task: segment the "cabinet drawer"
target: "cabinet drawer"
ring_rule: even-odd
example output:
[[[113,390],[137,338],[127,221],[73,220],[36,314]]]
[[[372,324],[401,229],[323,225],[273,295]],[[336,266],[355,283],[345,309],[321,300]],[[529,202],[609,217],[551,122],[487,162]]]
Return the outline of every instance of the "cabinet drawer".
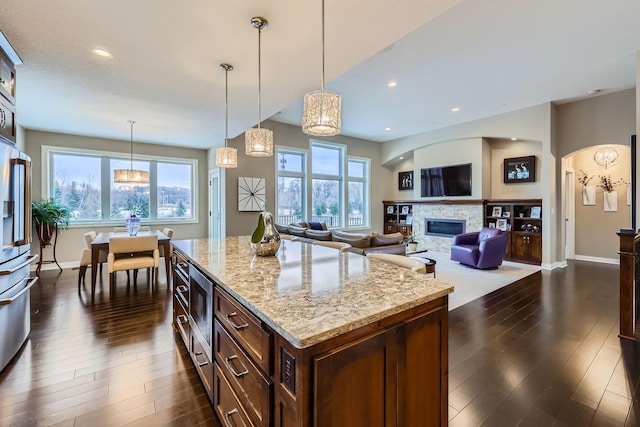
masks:
[[[2,49],[0,49],[0,94],[7,98],[11,104],[15,105],[15,69],[11,60],[7,57]]]
[[[186,310],[176,296],[174,294],[173,303],[173,315],[174,329],[179,332],[186,347],[188,348],[189,346],[190,329],[188,316]]]
[[[181,274],[174,270],[174,281],[173,279],[174,287],[174,296],[179,299],[186,311],[188,311],[189,305],[189,288],[188,281],[183,278]]]
[[[16,141],[16,133],[15,110],[14,106],[6,99],[0,96],[0,137],[2,137],[13,143],[17,142]]]
[[[209,359],[204,349],[192,333],[191,336],[191,349],[190,353],[192,361],[209,397],[210,401],[213,401],[213,364]]]
[[[254,426],[245,412],[241,404],[232,390],[218,366],[215,366],[214,375],[215,396],[214,407],[222,424],[226,426]]]
[[[217,287],[214,292],[214,297],[215,315],[226,329],[237,341],[240,345],[265,373],[271,374],[272,370],[270,363],[270,354],[272,343],[272,337],[270,333],[262,328],[260,320],[250,313],[234,300]]]
[[[233,389],[243,402],[245,410],[256,426],[270,426],[269,409],[271,402],[271,381],[263,376],[262,372],[253,363],[247,354],[243,351],[220,323],[215,319],[215,348],[214,352],[217,365],[224,374]]]

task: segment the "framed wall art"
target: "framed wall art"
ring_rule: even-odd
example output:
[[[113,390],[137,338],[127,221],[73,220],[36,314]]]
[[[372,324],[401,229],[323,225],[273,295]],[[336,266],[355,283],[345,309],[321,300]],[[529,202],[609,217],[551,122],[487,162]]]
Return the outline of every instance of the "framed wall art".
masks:
[[[413,171],[406,171],[404,172],[399,172],[398,175],[398,189],[401,190],[412,190],[413,188],[413,181],[414,183],[413,175]]]
[[[239,177],[238,180],[238,211],[262,211],[266,202],[266,195],[265,178]]]
[[[506,158],[504,160],[504,183],[512,183],[535,182],[535,156],[524,156],[526,157]]]

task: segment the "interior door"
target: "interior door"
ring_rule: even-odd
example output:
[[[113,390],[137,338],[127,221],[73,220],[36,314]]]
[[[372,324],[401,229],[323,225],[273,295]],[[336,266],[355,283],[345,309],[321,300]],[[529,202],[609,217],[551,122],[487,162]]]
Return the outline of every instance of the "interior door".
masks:
[[[565,173],[565,225],[565,259],[575,259],[575,189],[575,175],[573,170],[566,170]]]
[[[220,174],[220,169],[209,171],[209,237],[214,238],[220,238],[225,237],[224,216],[224,196],[221,190],[223,177]]]

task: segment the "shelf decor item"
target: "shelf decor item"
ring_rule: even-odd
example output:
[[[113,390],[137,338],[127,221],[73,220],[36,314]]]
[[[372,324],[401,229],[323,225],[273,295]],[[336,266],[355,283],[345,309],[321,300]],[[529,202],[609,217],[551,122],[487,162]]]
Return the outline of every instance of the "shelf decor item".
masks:
[[[504,183],[512,183],[535,182],[535,156],[524,156],[526,157],[506,158],[504,160]]]
[[[610,175],[606,176],[601,175],[603,176],[599,176],[600,182],[599,186],[604,190],[604,212],[617,212],[617,191],[613,191],[615,187],[626,182],[622,178],[612,182]]]
[[[496,228],[503,231],[507,231],[507,220],[505,219],[497,219],[496,224]]]
[[[494,206],[492,212],[492,216],[495,217],[500,217],[502,214],[502,207],[498,206]]]

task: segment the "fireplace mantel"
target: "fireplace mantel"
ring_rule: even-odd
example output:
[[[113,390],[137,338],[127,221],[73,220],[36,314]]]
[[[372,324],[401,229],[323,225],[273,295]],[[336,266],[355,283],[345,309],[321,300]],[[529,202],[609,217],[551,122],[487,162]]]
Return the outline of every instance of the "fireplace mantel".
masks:
[[[440,205],[474,205],[483,204],[484,200],[482,199],[440,199],[436,200],[430,199],[428,200],[424,199],[419,200],[405,200],[387,201],[383,201],[383,203],[391,204],[395,203],[400,204],[417,204]]]

